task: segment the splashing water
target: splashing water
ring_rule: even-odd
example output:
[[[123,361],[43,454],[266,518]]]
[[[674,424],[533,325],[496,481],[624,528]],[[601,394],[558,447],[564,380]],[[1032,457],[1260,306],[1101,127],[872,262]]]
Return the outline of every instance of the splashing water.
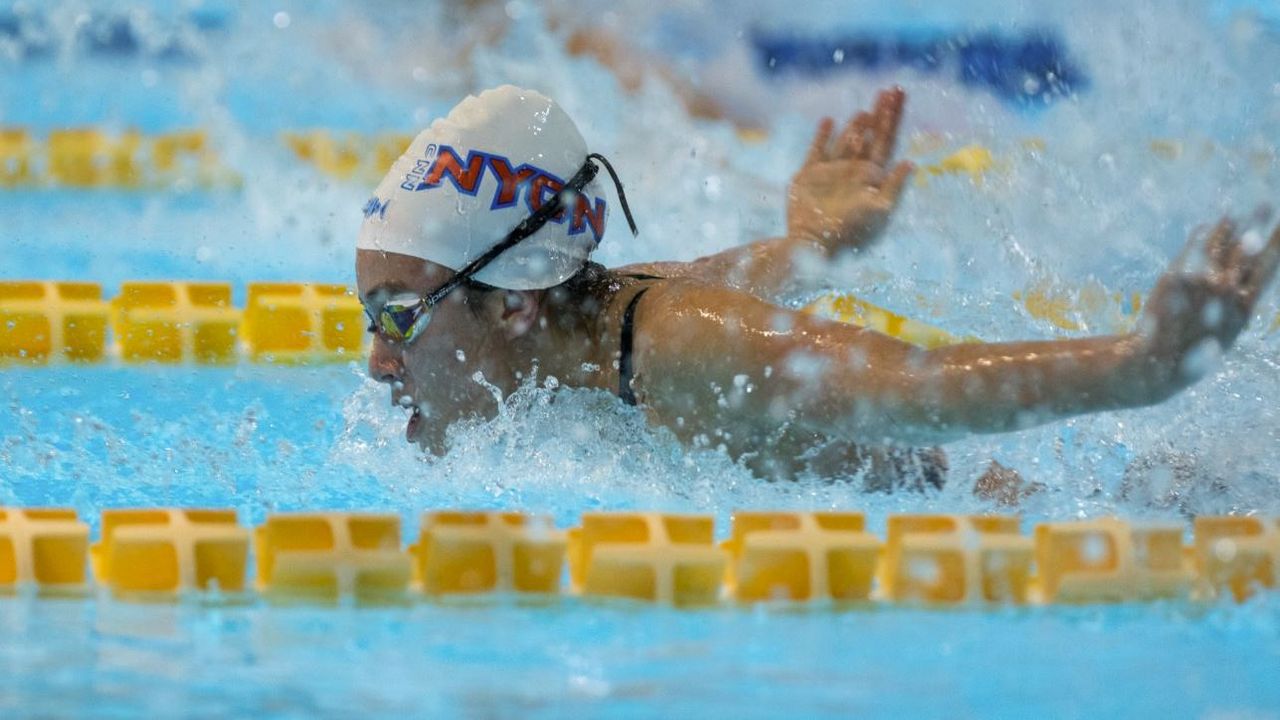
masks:
[[[873,252],[832,269],[831,284],[954,330],[995,340],[1054,335],[1053,327],[1024,313],[1009,294],[1037,283],[1071,288],[1092,280],[1112,289],[1144,290],[1153,282],[1192,225],[1278,196],[1275,149],[1266,139],[1280,136],[1280,94],[1261,66],[1280,55],[1280,37],[1266,15],[1238,9],[1205,23],[1203,5],[1139,5],[1126,23],[1108,3],[1084,3],[1018,18],[992,6],[926,15],[921,24],[952,30],[989,27],[1010,31],[1034,21],[1057,27],[1092,77],[1089,89],[1030,116],[908,69],[817,78],[762,78],[747,67],[727,79],[715,59],[748,52],[745,38],[709,29],[687,43],[723,94],[768,93],[773,136],[765,143],[743,143],[727,125],[690,120],[666,84],[648,81],[632,98],[594,61],[569,57],[537,7],[507,8],[510,21],[495,43],[476,45],[469,66],[429,61],[448,40],[446,13],[409,26],[400,10],[371,16],[339,3],[323,3],[315,17],[279,10],[292,20],[282,29],[270,14],[225,11],[220,38],[197,32],[187,43],[195,62],[158,67],[160,87],[180,91],[181,101],[159,113],[148,99],[122,93],[105,111],[123,124],[155,129],[197,120],[211,128],[224,162],[244,175],[240,192],[136,196],[48,192],[3,198],[16,244],[16,266],[31,274],[116,281],[143,276],[352,281],[352,247],[365,185],[328,179],[283,156],[276,134],[292,121],[363,131],[418,128],[468,90],[504,82],[526,83],[556,97],[578,120],[592,147],[617,158],[644,229],[639,240],[612,233],[596,256],[607,265],[651,259],[687,259],[781,231],[782,190],[803,151],[815,112],[847,113],[866,104],[875,88],[899,81],[911,92],[905,136],[939,135],[944,145],[984,144],[1002,163],[979,182],[944,176],[913,187],[883,242]],[[1274,392],[1275,337],[1260,320],[1226,359],[1222,372],[1161,408],[1083,418],[1007,437],[972,439],[951,445],[952,481],[942,500],[915,498],[902,503],[967,507],[968,485],[993,457],[1051,488],[1028,508],[1049,515],[1138,510],[1117,494],[1128,462],[1173,450],[1228,481],[1213,508],[1275,510],[1277,467],[1266,450],[1280,432],[1267,398]],[[593,404],[569,392],[557,403],[531,401],[519,392],[495,422],[455,429],[455,450],[441,462],[485,491],[455,496],[486,507],[524,496],[530,469],[546,469],[602,507],[623,502],[631,488],[659,506],[688,503],[725,512],[724,502],[750,502],[745,496],[699,494],[698,486],[759,485],[763,504],[794,491],[753,481],[729,463],[680,448],[598,397]],[[346,429],[328,458],[371,476],[430,477],[442,464],[424,461],[392,437],[397,413],[371,401],[376,392],[362,387],[348,402]],[[762,27],[809,32],[822,23],[851,28],[893,28],[876,2],[845,9],[784,13],[746,2],[743,15]],[[585,443],[557,430],[556,441],[594,450],[552,455],[538,435],[560,424],[538,414],[575,406],[612,430]],[[627,22],[659,46],[680,11],[658,12],[628,2],[602,22]],[[75,108],[48,102],[52,109],[8,103],[4,122],[50,127],[74,120]],[[9,381],[13,417],[43,413],[40,394],[57,373]],[[325,107],[291,115],[263,111],[262,99],[283,86],[324,99]],[[58,68],[28,61],[17,85],[48,101],[74,89],[38,84]],[[78,58],[93,80],[108,87],[130,85],[128,72]],[[1174,158],[1152,154],[1151,142],[1172,137],[1186,149]],[[134,390],[127,417],[152,413],[146,391]],[[373,424],[376,441],[358,441],[351,413]],[[837,485],[820,490],[827,502],[850,501]],[[547,489],[530,494],[567,516]],[[84,421],[112,431],[117,418],[107,415]],[[304,466],[319,454],[295,453],[283,461]],[[230,391],[254,404],[256,395],[232,382]],[[1199,54],[1170,61],[1174,49],[1191,46]],[[198,433],[172,443],[215,444]],[[407,478],[385,487],[388,492],[417,487]],[[333,392],[349,395],[352,381],[334,381]],[[1083,318],[1089,331],[1107,331],[1105,322]],[[1275,311],[1271,300],[1263,302],[1262,321]],[[538,463],[522,463],[522,452],[536,453]]]
[[[43,132],[85,123],[153,132],[200,126],[241,182],[236,190],[149,193],[24,190],[1,193],[3,275],[98,280],[189,277],[244,282],[281,279],[352,283],[354,239],[371,181],[327,177],[293,158],[279,133],[317,126],[359,133],[416,132],[470,91],[510,81],[555,96],[621,173],[642,231],[637,240],[613,227],[596,256],[606,264],[695,257],[782,232],[785,183],[800,162],[818,116],[865,108],[878,88],[900,82],[910,93],[902,151],[925,164],[962,145],[981,144],[998,160],[982,178],[931,176],[912,187],[881,245],[831,269],[830,285],[952,330],[993,340],[1056,336],[1062,332],[1025,312],[1010,294],[1037,285],[1146,291],[1197,224],[1280,200],[1276,139],[1280,134],[1280,24],[1269,4],[1086,0],[1049,6],[1000,2],[910,3],[921,28],[946,34],[1054,27],[1091,80],[1078,94],[1031,113],[911,68],[766,78],[754,69],[749,27],[820,36],[830,28],[903,33],[901,3],[730,3],[733,12],[635,1],[590,3],[578,12],[647,46],[770,129],[765,142],[745,141],[726,123],[692,120],[669,85],[650,80],[632,95],[592,59],[571,57],[534,2],[494,3],[504,29],[487,37],[483,22],[461,23],[453,4],[366,6],[332,1],[253,8],[210,1],[178,4],[54,3],[44,10],[47,33],[23,41],[49,54],[20,60],[11,37],[0,32],[0,123]],[[533,377],[501,403],[496,418],[452,427],[448,455],[430,459],[403,442],[405,415],[359,367],[222,369],[70,367],[0,370],[0,504],[73,505],[90,517],[103,507],[170,504],[236,507],[247,523],[288,508],[378,508],[399,512],[412,533],[419,511],[435,507],[514,508],[551,513],[561,525],[593,509],[650,508],[713,513],[723,531],[735,508],[859,508],[876,530],[890,512],[991,510],[969,491],[992,458],[1047,486],[1020,509],[1032,520],[1119,514],[1160,518],[1219,512],[1280,513],[1280,421],[1272,399],[1280,393],[1274,290],[1217,373],[1157,408],[1087,416],[1011,435],[972,438],[949,445],[950,481],[938,494],[863,495],[848,481],[765,482],[711,448],[687,448],[606,394],[558,387]],[[1139,690],[1094,714],[1181,712],[1275,708],[1268,679],[1230,673],[1238,657],[1274,655],[1275,598],[1232,613],[1220,608],[1189,619],[1178,608],[1052,615],[711,616],[571,610],[554,615],[501,606],[469,625],[429,610],[411,616],[170,612],[170,625],[116,606],[96,619],[109,647],[88,653],[109,664],[123,645],[128,688],[148,687],[155,673],[197,678],[238,650],[208,648],[214,636],[260,660],[268,678],[306,662],[316,682],[282,689],[250,682],[235,693],[228,715],[305,703],[316,713],[351,707],[341,681],[356,659],[380,671],[360,681],[386,712],[476,709],[476,714],[521,714],[666,693],[694,711],[757,700],[753,708],[819,716],[858,706],[909,714],[942,686],[996,716],[983,697],[1023,697],[1030,686],[1066,711],[1093,694],[1086,638],[1112,652],[1096,671]],[[81,657],[88,626],[74,606],[4,614],[9,656]],[[139,43],[78,42],[79,29],[101,12],[132,18]],[[1153,686],[1151,667],[1186,675],[1176,658],[1194,657],[1201,695]],[[943,669],[996,666],[1020,657],[1026,686]],[[24,688],[25,697],[70,697],[60,675]],[[407,660],[401,647],[406,626],[431,647]],[[880,703],[823,690],[884,687]],[[1019,637],[1035,633],[1058,639],[1027,657]],[[246,679],[225,667],[205,680],[218,690]],[[417,687],[422,677],[443,678],[428,699],[392,687]],[[1080,333],[1113,331],[1106,318],[1085,316]],[[501,649],[484,632],[491,623],[513,629]],[[922,658],[879,655],[882,647],[916,647]],[[448,649],[469,642],[479,649],[469,665]],[[170,711],[191,692],[186,688],[155,701]],[[671,664],[649,660],[622,662],[638,648]],[[182,62],[161,59],[174,42]],[[491,688],[495,666],[509,681]]]

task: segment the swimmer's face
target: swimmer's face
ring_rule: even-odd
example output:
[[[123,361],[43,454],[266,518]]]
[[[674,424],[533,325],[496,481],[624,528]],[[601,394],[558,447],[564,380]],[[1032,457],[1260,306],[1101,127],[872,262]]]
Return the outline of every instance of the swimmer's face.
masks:
[[[491,394],[472,378],[477,371],[493,378],[495,363],[503,349],[501,330],[491,327],[484,313],[468,305],[465,291],[457,290],[435,307],[429,324],[413,342],[405,346],[374,334],[368,367],[371,377],[390,386],[392,404],[407,409],[406,438],[437,454],[443,450],[444,432],[450,422],[472,414],[492,415],[497,406]],[[357,285],[360,301],[376,316],[384,301],[403,294],[425,295],[444,284],[454,271],[431,262],[399,254],[357,250]]]

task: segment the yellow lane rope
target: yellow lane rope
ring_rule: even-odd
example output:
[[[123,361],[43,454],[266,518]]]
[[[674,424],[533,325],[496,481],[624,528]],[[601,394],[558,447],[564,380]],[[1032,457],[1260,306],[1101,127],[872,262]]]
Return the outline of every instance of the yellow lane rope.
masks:
[[[1003,515],[889,515],[884,538],[866,531],[864,514],[848,511],[741,511],[734,514],[728,538],[717,543],[711,515],[631,511],[586,513],[574,529],[558,530],[548,517],[517,512],[435,511],[424,514],[417,541],[402,547],[400,515],[392,513],[320,511],[273,514],[252,531],[239,525],[234,509],[146,508],[102,511],[99,540],[90,546],[90,528],[69,508],[0,508],[0,591],[32,589],[39,595],[88,595],[99,589],[124,600],[171,600],[194,594],[244,601],[255,592],[270,600],[332,602],[344,599],[381,603],[499,592],[554,596],[569,594],[657,602],[680,607],[735,603],[823,602],[952,606],[1125,602],[1170,598],[1197,601],[1244,600],[1275,585],[1280,562],[1280,523],[1269,517],[1202,517],[1195,519],[1193,540],[1185,544],[1183,523],[1133,522],[1115,518],[1040,523],[1024,536],[1019,517]],[[251,553],[257,573],[248,579]]]
[[[177,282],[144,281],[123,283],[118,295],[109,301],[103,298],[101,286],[95,283],[38,281],[0,281],[0,361],[41,364],[57,361],[96,362],[118,359],[127,362],[226,364],[244,359],[272,363],[304,363],[360,359],[364,344],[364,313],[352,290],[342,285],[311,283],[250,283],[245,308],[233,307],[231,283],[183,281]]]

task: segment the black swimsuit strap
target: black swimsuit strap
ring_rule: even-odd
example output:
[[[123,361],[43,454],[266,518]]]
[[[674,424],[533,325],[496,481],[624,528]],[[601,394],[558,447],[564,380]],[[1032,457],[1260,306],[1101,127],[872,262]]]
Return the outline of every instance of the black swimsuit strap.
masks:
[[[619,395],[623,402],[633,406],[637,404],[637,399],[631,385],[634,369],[632,356],[634,335],[633,331],[634,315],[639,301],[649,288],[645,287],[638,292],[630,300],[624,312],[621,329],[621,347],[619,367]]]

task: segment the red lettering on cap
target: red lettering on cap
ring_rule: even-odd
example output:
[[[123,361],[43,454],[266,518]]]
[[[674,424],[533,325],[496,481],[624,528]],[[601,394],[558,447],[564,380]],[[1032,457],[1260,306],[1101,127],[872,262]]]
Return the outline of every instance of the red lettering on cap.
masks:
[[[569,230],[570,235],[584,232],[586,224],[590,226],[596,243],[598,244],[602,238],[605,229],[606,219],[606,204],[604,200],[596,197],[594,211],[591,207],[589,198],[584,193],[578,193],[574,205],[572,219]]]
[[[492,202],[491,209],[510,207],[516,203],[521,186],[540,172],[537,168],[525,164],[513,169],[507,159],[492,154],[489,158],[490,164],[499,183],[497,191]]]
[[[553,197],[563,189],[565,183],[544,172],[532,180],[528,196],[528,205],[531,213],[535,213],[539,210],[549,197]],[[557,223],[563,223],[566,218],[566,208],[562,208],[551,220]]]
[[[447,146],[440,146],[438,155],[431,168],[424,177],[423,184],[430,188],[439,186],[446,177],[455,185],[460,192],[469,195],[476,195],[486,164],[487,154],[475,151],[469,152],[466,160],[465,169],[462,161],[453,149]]]

